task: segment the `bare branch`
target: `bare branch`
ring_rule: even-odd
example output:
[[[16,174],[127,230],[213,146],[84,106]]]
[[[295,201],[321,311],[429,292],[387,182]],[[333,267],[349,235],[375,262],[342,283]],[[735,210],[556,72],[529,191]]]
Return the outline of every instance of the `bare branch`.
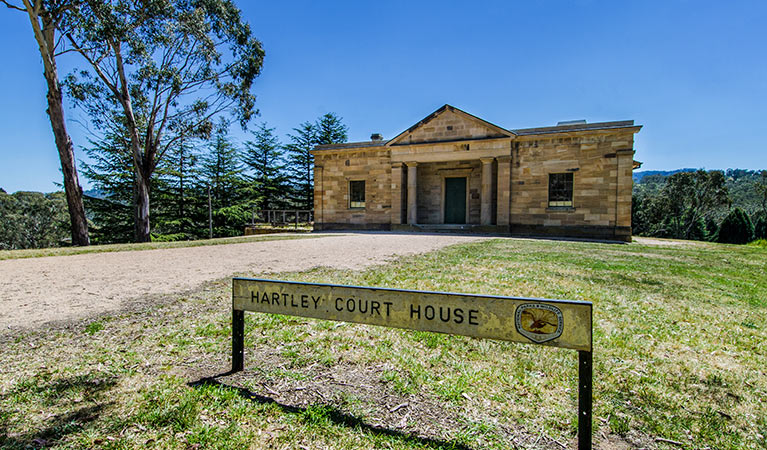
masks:
[[[120,93],[117,89],[115,81],[113,81],[105,74],[100,65],[100,60],[95,60],[89,55],[87,50],[80,47],[71,34],[67,34],[68,39],[72,45],[74,50],[83,56],[89,63],[108,88],[119,98],[121,98]]]
[[[22,7],[17,6],[10,3],[5,0],[0,0],[0,2],[4,4],[7,8],[17,10],[22,12],[26,12],[27,10]]]

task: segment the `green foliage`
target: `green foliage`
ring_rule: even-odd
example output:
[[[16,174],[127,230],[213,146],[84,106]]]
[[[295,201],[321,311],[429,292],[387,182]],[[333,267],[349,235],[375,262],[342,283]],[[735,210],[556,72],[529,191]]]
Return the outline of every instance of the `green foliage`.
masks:
[[[240,150],[232,144],[228,137],[226,126],[221,126],[209,148],[207,154],[203,156],[200,171],[201,180],[210,190],[213,220],[214,237],[241,235],[244,224],[248,221],[250,207],[247,203],[246,192],[246,186],[240,154]]]
[[[758,180],[754,183],[754,187],[759,199],[761,206],[762,211],[767,212],[767,170],[761,170]]]
[[[207,229],[207,195],[205,191],[200,185],[200,141],[195,139],[182,139],[178,145],[171,147],[158,167],[158,175],[153,184],[152,200],[150,204],[154,206],[153,210],[154,224],[151,231],[156,237],[163,236],[177,240],[188,240],[202,235],[203,229]]]
[[[753,239],[754,229],[752,224],[747,214],[741,208],[735,208],[728,214],[722,222],[716,237],[716,241],[721,243],[742,244],[748,243]]]
[[[348,128],[336,114],[331,112],[325,114],[316,120],[314,127],[316,131],[316,135],[315,137],[317,145],[325,145],[329,144],[342,143],[348,141]]]
[[[317,138],[317,131],[315,125],[309,122],[304,122],[297,128],[293,128],[294,134],[288,134],[289,139],[289,143],[284,146],[288,157],[289,169],[294,192],[294,202],[301,209],[311,209],[313,206],[313,157],[310,152],[316,146]]]
[[[248,222],[251,217],[251,209],[243,205],[233,205],[219,208],[213,211],[214,236],[222,237],[242,236],[244,224]]]
[[[252,36],[250,26],[243,21],[239,9],[230,0],[206,0],[200,1],[170,0],[147,2],[117,0],[108,2],[85,2],[72,9],[62,26],[71,50],[81,54],[91,68],[70,74],[66,79],[66,86],[76,105],[89,115],[95,132],[107,136],[108,132],[119,129],[127,144],[119,147],[132,162],[132,179],[136,188],[131,200],[135,207],[135,240],[144,241],[150,238],[150,194],[155,172],[163,158],[186,139],[199,138],[208,139],[214,131],[216,118],[228,112],[244,127],[256,111],[252,86],[261,69],[264,53],[260,42]],[[179,222],[177,232],[191,224]]]
[[[763,212],[755,214],[754,227],[754,239],[767,239],[767,213]]]
[[[706,219],[710,217],[717,208],[726,204],[728,200],[728,193],[723,172],[699,170],[695,172],[679,172],[664,179],[659,175],[646,177],[649,184],[637,190],[633,198],[634,207],[632,215],[634,229],[637,234],[671,238],[693,239],[702,240],[708,237],[707,232]]]
[[[24,249],[59,246],[69,235],[69,219],[66,200],[63,192],[44,194],[37,192],[25,192],[21,191],[10,195],[2,191],[0,195],[0,249],[4,250],[15,249]]]
[[[252,133],[253,140],[244,142],[245,148],[243,161],[253,174],[248,177],[251,185],[252,192],[251,196],[259,209],[283,209],[288,203],[287,179],[285,172],[285,165],[283,161],[280,142],[275,133],[275,129],[267,127],[264,122]]]
[[[315,146],[329,144],[346,142],[348,127],[342,123],[342,119],[333,113],[326,113],[313,123],[305,122],[293,129],[294,134],[288,134],[289,142],[285,147],[288,158],[288,168],[294,190],[294,200],[299,209],[313,209],[313,185],[314,159],[310,152]]]
[[[648,236],[703,240],[715,240],[720,224],[732,207],[738,207],[752,216],[753,223],[757,225],[758,219],[767,206],[767,171],[755,171],[739,169],[729,169],[724,172],[685,169],[681,172],[669,175],[655,174],[644,176],[634,186],[632,206],[632,225],[634,234]]]
[[[254,209],[282,209],[312,207],[313,189],[311,182],[290,177],[283,146],[275,134],[275,130],[261,123],[253,133],[253,139],[240,148],[231,141],[228,135],[228,123],[222,121],[210,140],[191,138],[181,140],[171,147],[158,164],[150,191],[150,209],[153,220],[151,226],[151,241],[166,242],[205,238],[209,235],[208,188],[210,188],[214,237],[241,236],[244,225],[249,222]],[[102,195],[86,198],[86,207],[92,222],[93,243],[129,243],[134,237],[133,223],[134,209],[133,203],[134,183],[133,161],[126,149],[130,144],[125,128],[120,128],[119,116],[101,140],[92,142],[85,150],[91,161],[82,165],[82,172]],[[316,144],[315,130],[324,130],[322,139],[345,139],[346,128],[333,113],[321,117],[315,124],[306,123],[305,157]],[[302,164],[309,164],[307,173],[313,173],[313,161],[306,159]],[[302,197],[297,199],[296,192],[302,192]]]
[[[101,197],[83,196],[87,215],[94,225],[90,227],[91,242],[95,244],[131,242],[134,233],[133,220],[134,213],[132,208],[134,187],[133,161],[128,150],[130,145],[126,130],[119,116],[115,116],[100,140],[91,140],[89,145],[83,149],[88,157],[81,165],[81,171],[85,178],[90,180],[95,189],[101,193]]]

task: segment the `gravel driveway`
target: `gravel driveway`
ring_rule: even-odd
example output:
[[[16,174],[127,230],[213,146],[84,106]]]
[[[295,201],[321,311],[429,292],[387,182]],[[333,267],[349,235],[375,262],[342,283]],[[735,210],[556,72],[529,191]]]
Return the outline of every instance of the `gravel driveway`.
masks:
[[[313,235],[320,237],[308,239],[282,240],[195,247],[46,257],[0,261],[0,329],[5,331],[39,327],[49,322],[70,321],[120,309],[124,302],[149,296],[184,292],[195,288],[206,282],[228,277],[236,273],[268,273],[305,270],[321,266],[343,269],[358,269],[386,262],[398,256],[429,252],[448,245],[481,239],[469,236],[380,233],[328,233]]]

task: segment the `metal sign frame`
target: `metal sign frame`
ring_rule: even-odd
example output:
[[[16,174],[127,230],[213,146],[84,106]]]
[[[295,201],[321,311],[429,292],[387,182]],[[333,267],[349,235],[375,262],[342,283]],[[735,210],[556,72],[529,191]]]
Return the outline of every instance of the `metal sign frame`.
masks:
[[[250,311],[383,326],[393,328],[410,329],[573,349],[578,351],[578,450],[591,450],[592,424],[592,302],[409,290],[244,278],[232,279],[232,373],[244,370],[244,312]]]

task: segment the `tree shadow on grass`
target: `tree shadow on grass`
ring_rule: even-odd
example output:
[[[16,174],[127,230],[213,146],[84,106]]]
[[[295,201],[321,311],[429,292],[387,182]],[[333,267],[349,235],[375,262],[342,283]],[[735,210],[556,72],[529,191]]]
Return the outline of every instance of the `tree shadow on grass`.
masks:
[[[419,436],[412,434],[373,425],[364,422],[364,420],[344,412],[329,405],[326,411],[326,416],[332,423],[354,429],[358,429],[371,434],[396,438],[401,441],[420,445],[426,448],[460,450],[474,450],[470,447],[461,443],[426,437]],[[307,413],[307,408],[298,407],[281,403],[272,398],[257,394],[244,388],[225,384],[217,380],[218,377],[232,375],[228,372],[214,376],[202,378],[196,381],[187,384],[192,387],[214,386],[232,390],[241,397],[250,401],[261,404],[272,404],[277,406],[284,412],[290,414],[302,414]]]
[[[105,409],[111,406],[113,402],[85,402],[75,409],[70,408],[75,405],[74,397],[92,400],[115,385],[116,381],[110,378],[103,378],[103,374],[94,373],[52,380],[45,375],[32,377],[21,381],[8,391],[0,396],[0,401],[17,396],[17,401],[24,402],[36,401],[46,409],[63,408],[65,412],[57,414],[46,420],[40,429],[29,429],[25,432],[17,433],[11,429],[10,419],[12,415],[11,411],[0,411],[0,447],[11,449],[44,448],[54,446],[67,436],[81,431],[87,425],[97,420]]]

